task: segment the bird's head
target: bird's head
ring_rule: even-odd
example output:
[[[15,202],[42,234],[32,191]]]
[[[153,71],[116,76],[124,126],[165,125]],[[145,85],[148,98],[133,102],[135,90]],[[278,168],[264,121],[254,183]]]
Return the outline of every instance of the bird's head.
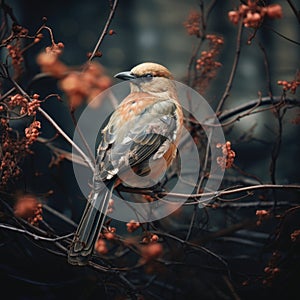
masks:
[[[126,80],[130,80],[131,86],[131,92],[145,92],[153,94],[158,94],[166,92],[175,89],[171,81],[173,79],[173,75],[171,73],[167,68],[162,65],[155,63],[150,62],[146,62],[138,65],[133,68],[129,71],[121,72],[115,75],[115,78]]]

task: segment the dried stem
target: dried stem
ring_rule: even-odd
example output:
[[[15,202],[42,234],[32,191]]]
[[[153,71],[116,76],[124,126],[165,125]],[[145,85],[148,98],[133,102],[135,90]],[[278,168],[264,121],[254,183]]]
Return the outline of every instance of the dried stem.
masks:
[[[84,145],[84,146],[86,149],[93,164],[95,164],[95,156],[92,152],[90,147],[87,142],[79,126],[75,116],[75,112],[73,110],[69,113],[71,114],[71,118],[73,122],[75,129],[78,133],[80,138]]]
[[[269,61],[266,50],[263,46],[262,43],[259,43],[259,46],[263,53],[264,58],[264,62],[266,77],[267,88],[269,96],[272,102],[273,102],[273,94],[271,82],[270,66]]]
[[[62,136],[82,157],[92,171],[94,171],[94,166],[90,159],[81,149],[77,144],[73,142],[73,141],[62,129],[53,119],[53,118],[40,107],[39,106],[38,110],[51,124]]]
[[[191,56],[190,59],[188,66],[187,79],[187,84],[193,88],[195,85],[195,78],[196,74],[195,63],[198,53],[202,45],[203,39],[204,38],[201,38],[198,43],[196,47],[195,47]],[[193,74],[192,76],[192,72],[193,70]]]
[[[195,204],[191,218],[188,231],[186,236],[185,241],[188,241],[191,235],[192,231],[194,227],[196,216],[197,216],[198,208],[197,204]]]
[[[262,26],[265,28],[266,28],[274,33],[287,41],[288,41],[299,46],[300,44],[300,42],[298,41],[296,41],[280,33],[269,26],[265,25]]]
[[[223,110],[222,115],[218,118],[223,127],[230,125],[246,116],[264,111],[269,110],[273,108],[286,106],[299,107],[300,105],[300,100],[292,98],[282,98],[282,96],[273,96],[272,99],[269,97],[259,97],[258,99],[249,101],[244,104],[235,107],[231,109]],[[204,121],[200,124],[203,126],[210,126],[212,127],[217,126],[221,126],[214,123]],[[195,122],[194,120],[189,120],[190,124],[191,123],[199,124],[199,122]],[[269,107],[263,108],[259,110],[256,108],[272,105]],[[211,117],[208,117],[207,120],[214,119],[215,116]],[[226,122],[223,122],[231,118],[234,118]]]
[[[114,1],[111,7],[109,15],[102,32],[96,44],[92,53],[89,58],[89,62],[93,60],[94,56],[95,57],[98,50],[100,46],[104,39],[104,38],[108,31],[108,29],[110,25],[116,10],[118,2],[118,0],[114,0]]]
[[[188,195],[189,194],[173,193],[168,193],[162,192],[161,191],[160,196],[167,196],[177,198],[193,198],[208,197],[217,198],[221,196],[234,194],[236,193],[247,192],[255,190],[268,189],[284,189],[282,190],[289,189],[300,190],[300,185],[296,185],[290,184],[292,185],[267,184],[263,184],[261,185],[256,185],[243,187],[239,188],[229,189],[214,192],[210,192],[194,194]],[[194,203],[188,203],[188,205],[192,205],[196,203]]]
[[[220,101],[217,107],[216,112],[217,115],[220,114],[224,104],[230,93],[235,76],[239,60],[240,56],[241,46],[241,41],[243,29],[243,25],[242,21],[240,21],[238,27],[238,31],[236,41],[236,47],[234,60],[232,66],[231,72],[229,78],[229,79],[226,85],[226,88]]]
[[[271,155],[270,174],[272,184],[275,184],[276,182],[276,168],[277,162],[279,155],[282,142],[282,129],[283,131],[282,125],[282,121],[284,114],[284,112],[281,113],[281,110],[279,109],[275,111],[275,114],[277,118],[278,122],[278,126],[277,130],[276,139],[274,143]]]
[[[300,23],[300,11],[298,10],[297,9],[293,2],[291,0],[287,0],[287,1],[295,15],[299,23]]]
[[[156,193],[149,189],[139,189],[127,187],[120,185],[118,188],[119,191],[123,191],[129,193],[137,194],[150,195],[156,194],[160,198],[160,202],[165,200],[161,197],[167,196],[170,198],[189,199],[194,199],[203,197],[207,197],[203,202],[207,202],[218,198],[219,200],[221,196],[234,195],[232,194],[242,193],[246,192],[247,193],[251,192],[255,190],[263,190],[267,189],[276,190],[300,190],[300,185],[294,184],[287,184],[283,185],[277,184],[262,184],[258,185],[252,185],[243,187],[231,188],[226,189],[213,192],[206,192],[202,193],[188,194],[168,192],[156,192]],[[188,202],[183,205],[193,205],[201,203],[201,200],[198,200],[194,202]],[[222,199],[222,201],[234,201],[231,199]],[[239,197],[233,200],[238,200],[241,198]]]
[[[34,234],[33,233],[26,230],[11,226],[12,225],[4,224],[0,223],[0,228],[17,232],[22,233],[23,233],[32,237],[36,240],[46,241],[51,242],[56,242],[73,236],[73,233],[58,237],[52,238],[45,237]]]
[[[253,100],[241,105],[234,108],[223,111],[221,116],[219,117],[219,121],[221,122],[231,118],[232,117],[237,115],[238,114],[249,111],[253,114],[253,108],[270,105],[283,105],[283,104],[296,106],[300,106],[300,100],[291,98],[286,98],[283,100],[281,96],[279,97],[274,96],[272,99],[269,97],[262,97],[261,99]],[[235,120],[239,120],[242,117],[247,116],[244,114],[240,116]]]

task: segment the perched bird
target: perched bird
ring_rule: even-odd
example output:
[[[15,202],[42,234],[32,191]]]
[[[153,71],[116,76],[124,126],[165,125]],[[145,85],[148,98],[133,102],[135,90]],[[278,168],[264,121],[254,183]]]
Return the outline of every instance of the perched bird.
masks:
[[[115,77],[119,79],[130,80],[130,93],[118,106],[109,119],[108,123],[101,132],[102,138],[97,149],[96,164],[93,179],[93,186],[82,217],[69,250],[68,257],[69,264],[82,265],[87,264],[92,254],[96,242],[103,227],[109,201],[112,195],[112,191],[121,183],[133,187],[138,186],[136,179],[131,180],[132,170],[138,178],[150,177],[149,186],[154,185],[169,167],[176,156],[183,120],[182,108],[177,98],[175,83],[171,80],[173,76],[167,68],[159,64],[147,62],[138,65],[128,72],[118,73]]]

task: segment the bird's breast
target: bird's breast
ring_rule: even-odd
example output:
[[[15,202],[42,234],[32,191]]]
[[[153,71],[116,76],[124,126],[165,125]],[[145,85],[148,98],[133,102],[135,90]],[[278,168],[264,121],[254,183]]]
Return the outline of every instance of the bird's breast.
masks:
[[[120,105],[118,109],[118,114],[120,118],[124,123],[130,120],[143,113],[144,110],[151,105],[155,104],[154,103],[160,101],[157,98],[147,93],[143,93],[139,92],[141,93],[132,93],[127,96]]]

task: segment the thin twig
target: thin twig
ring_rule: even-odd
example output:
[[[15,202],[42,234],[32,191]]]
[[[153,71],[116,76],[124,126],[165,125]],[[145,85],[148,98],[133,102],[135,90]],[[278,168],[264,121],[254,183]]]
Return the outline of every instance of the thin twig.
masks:
[[[219,103],[216,110],[217,115],[220,113],[227,98],[230,94],[230,92],[236,72],[240,56],[241,46],[241,40],[243,29],[243,24],[242,19],[239,23],[237,37],[236,42],[236,46],[235,55],[231,71],[229,79],[227,83],[226,88],[220,101],[219,102]]]
[[[282,121],[284,113],[284,112],[281,113],[280,109],[277,109],[274,114],[275,114],[278,121],[278,126],[277,130],[276,139],[274,143],[271,155],[270,171],[270,175],[272,184],[275,184],[276,182],[276,168],[279,155],[281,147],[282,141],[282,132],[283,130]]]
[[[253,201],[251,200],[247,202],[227,202],[229,201],[218,203],[217,206],[213,206],[216,208],[241,208],[260,207],[272,207],[274,206],[274,202],[272,201]],[[289,201],[278,201],[277,204],[277,206],[286,207],[296,206],[298,204],[293,204]],[[207,204],[206,206],[211,206],[211,204]]]
[[[227,276],[222,276],[223,279],[226,284],[232,295],[232,298],[235,300],[239,300],[241,299],[237,293],[233,285],[230,280]]]
[[[46,204],[43,204],[43,209],[56,216],[57,217],[70,225],[75,226],[73,227],[77,228],[78,224],[73,221],[63,214],[54,209]]]
[[[21,233],[23,233],[32,237],[36,240],[39,240],[51,242],[56,242],[62,240],[63,240],[72,236],[73,236],[73,233],[58,237],[54,238],[43,237],[35,234],[26,230],[11,226],[7,224],[0,223],[0,228],[9,230]]]
[[[107,32],[112,20],[117,7],[118,1],[119,0],[114,0],[113,4],[111,7],[111,9],[108,18],[101,34],[97,42],[91,55],[90,56],[88,61],[90,62],[95,56],[104,38],[107,33]]]
[[[88,144],[86,139],[79,126],[75,116],[75,112],[73,111],[71,111],[70,114],[71,114],[71,118],[73,122],[76,131],[77,131],[80,138],[83,143],[83,144],[87,151],[91,160],[92,160],[93,164],[95,164],[95,156],[92,151],[89,145]]]
[[[287,0],[287,1],[295,15],[299,23],[300,23],[300,11],[298,10],[297,9],[294,4],[291,0]]]
[[[185,240],[186,241],[188,241],[191,235],[192,231],[192,230],[194,227],[196,217],[198,210],[198,206],[199,205],[195,204],[191,218],[188,230]]]
[[[300,185],[293,184],[289,185],[271,184],[264,184],[262,185],[257,185],[249,186],[238,188],[213,192],[208,192],[195,194],[187,195],[189,194],[173,193],[162,192],[161,191],[160,196],[166,196],[178,198],[193,198],[208,197],[212,197],[216,198],[220,196],[228,195],[243,192],[265,189],[291,189],[300,190]],[[193,203],[187,203],[190,204],[195,204]]]
[[[273,100],[273,94],[271,82],[271,77],[270,66],[268,56],[266,50],[262,44],[263,43],[259,43],[259,46],[262,51],[264,58],[264,63],[266,76],[267,86],[268,93],[271,100],[272,102]]]
[[[201,38],[198,43],[197,45],[194,49],[190,58],[187,71],[187,84],[193,88],[195,84],[195,80],[196,72],[194,61],[195,62],[197,55],[201,47],[203,42],[203,38]],[[194,75],[192,77],[192,70],[194,71]]]
[[[228,264],[223,258],[207,248],[192,242],[186,241],[178,237],[173,235],[166,232],[160,232],[153,231],[153,233],[170,238],[177,241],[182,244],[187,245],[191,247],[199,250],[215,258],[221,262],[225,267],[227,270],[228,276],[231,277],[230,275],[230,271],[228,265]]]
[[[211,0],[211,2],[210,2],[206,11],[206,15],[205,17],[206,23],[212,11],[216,4],[217,0]]]
[[[260,94],[259,97],[259,98],[255,106],[254,106],[245,112],[238,115],[233,119],[225,123],[222,123],[222,127],[224,127],[232,124],[244,117],[245,117],[257,112],[256,109],[261,106],[262,98]]]
[[[54,120],[53,118],[40,107],[39,106],[38,110],[51,124],[63,137],[82,157],[92,171],[94,172],[94,165],[91,161],[89,157],[85,154],[77,144],[73,142],[73,141],[62,129]]]
[[[259,102],[259,106],[263,106],[270,105],[275,104],[273,105],[280,104],[285,104],[297,106],[300,106],[300,99],[286,98],[283,100],[281,96],[280,96],[275,97],[274,95],[273,99],[273,103],[272,104],[272,99],[269,97],[262,97],[261,99],[253,100],[241,105],[234,108],[223,111],[221,116],[219,117],[219,121],[221,122],[226,120],[238,114],[246,111],[250,109],[250,110],[254,107],[256,107],[258,102]]]
[[[258,183],[263,184],[262,180],[256,176],[257,175],[251,174],[249,173],[237,166],[238,165],[233,164],[233,169],[235,169],[238,173],[243,175],[244,176],[249,178],[249,177],[253,179],[258,182]]]

